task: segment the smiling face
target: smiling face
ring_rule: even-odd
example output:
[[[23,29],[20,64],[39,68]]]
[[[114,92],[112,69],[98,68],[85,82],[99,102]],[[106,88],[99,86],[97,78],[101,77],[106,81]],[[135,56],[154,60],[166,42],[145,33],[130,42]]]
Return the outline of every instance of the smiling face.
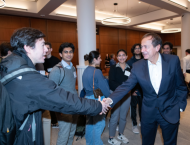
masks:
[[[134,50],[134,54],[136,55],[140,55],[141,53],[141,49],[139,45],[137,45]]]
[[[67,47],[63,49],[62,53],[59,53],[60,57],[62,57],[62,58],[65,62],[70,63],[73,58],[74,54],[74,53],[71,47]]]
[[[155,48],[152,44],[152,38],[151,36],[147,36],[149,37],[144,37],[146,38],[142,39],[141,44],[141,50],[142,54],[144,57],[144,59],[148,59],[149,61],[153,62],[157,61],[158,55],[159,55],[160,45],[157,45]]]
[[[40,38],[36,40],[35,47],[33,48],[29,46],[26,46],[25,44],[24,49],[26,50],[28,58],[29,57],[35,66],[36,63],[44,63],[45,56],[47,51],[48,51],[47,47],[45,46],[45,42],[43,38]]]
[[[162,51],[163,49],[163,53],[166,54],[171,54],[172,50],[172,48],[171,50],[169,45],[164,45]]]
[[[127,58],[127,54],[126,56],[125,52],[121,51],[117,54],[117,58],[120,64],[121,63],[125,63],[125,62]]]

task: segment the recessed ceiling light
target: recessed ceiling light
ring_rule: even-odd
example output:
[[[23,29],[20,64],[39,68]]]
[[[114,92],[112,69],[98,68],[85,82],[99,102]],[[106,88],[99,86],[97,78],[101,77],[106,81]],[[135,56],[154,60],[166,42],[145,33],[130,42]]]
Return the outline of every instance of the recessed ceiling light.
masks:
[[[139,3],[141,3],[140,1]]]

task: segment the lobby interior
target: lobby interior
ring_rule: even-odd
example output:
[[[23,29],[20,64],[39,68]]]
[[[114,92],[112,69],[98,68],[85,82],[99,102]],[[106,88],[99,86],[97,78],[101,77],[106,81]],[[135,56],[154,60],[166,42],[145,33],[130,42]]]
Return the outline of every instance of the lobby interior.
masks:
[[[163,41],[164,42],[168,41],[173,44],[175,53],[181,60],[185,55],[185,50],[190,48],[190,4],[189,0],[92,0],[94,3],[94,9],[95,19],[94,19],[96,31],[95,38],[95,45],[89,45],[89,50],[83,51],[86,55],[90,50],[95,49],[99,51],[102,57],[101,68],[106,76],[108,73],[104,67],[106,54],[116,53],[119,49],[125,49],[128,54],[128,59],[132,58],[131,47],[136,43],[141,43],[141,39],[143,35],[149,32],[154,32],[160,35]],[[32,27],[41,30],[46,35],[45,40],[52,43],[52,49],[53,47],[52,55],[60,58],[58,53],[60,44],[64,42],[69,42],[73,43],[76,49],[74,53],[73,64],[76,67],[81,64],[80,60],[84,55],[80,53],[83,49],[79,47],[79,37],[77,24],[80,19],[77,14],[77,1],[81,1],[80,0],[5,0],[6,6],[0,9],[0,43],[5,42],[9,42],[11,36],[16,29],[23,27]],[[190,118],[189,119],[190,111],[189,98],[188,101],[187,107],[185,111],[181,113],[181,117],[178,135],[178,145],[190,145],[190,124],[189,126]],[[129,111],[127,118],[127,124],[125,130],[125,134],[129,140],[129,145],[137,145],[141,144],[141,134],[134,134],[131,129],[132,125]],[[112,17],[121,17],[130,18],[130,23],[122,24],[128,20],[120,21],[114,25],[107,25],[102,23],[102,20]],[[58,129],[52,129],[51,138],[51,143],[52,145],[56,144]],[[163,141],[160,128],[158,130],[155,145],[161,145]],[[107,120],[106,127],[102,137],[105,145],[107,144],[108,134],[108,118]],[[83,136],[83,139],[75,140],[74,141],[73,145],[85,145],[85,140]],[[78,80],[77,88],[81,91],[81,82]],[[83,7],[85,10],[88,6],[84,3]],[[88,21],[83,21],[84,25],[88,24]],[[2,1],[0,1],[0,5],[4,5]],[[113,4],[117,2],[117,6]],[[84,32],[89,30],[85,29]]]

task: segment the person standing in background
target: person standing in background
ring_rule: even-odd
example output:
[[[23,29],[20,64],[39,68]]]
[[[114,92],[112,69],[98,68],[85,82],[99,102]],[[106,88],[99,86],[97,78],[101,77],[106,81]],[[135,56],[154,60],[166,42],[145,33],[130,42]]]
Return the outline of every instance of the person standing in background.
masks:
[[[55,83],[66,91],[70,92],[73,94],[77,94],[77,92],[75,88],[76,80],[76,70],[71,61],[72,61],[74,54],[75,47],[74,46],[72,43],[63,43],[62,45],[61,43],[59,50],[59,54],[62,59],[61,62],[54,66],[49,75],[49,79],[54,81]],[[73,139],[76,129],[77,119],[77,115],[74,115],[59,113],[56,112],[56,116],[58,121],[59,127],[59,131],[56,145],[72,145],[73,141]]]
[[[162,46],[163,55],[164,54],[172,54],[173,44],[169,42],[165,42]]]
[[[115,54],[111,54],[110,57],[111,57],[110,64],[110,68],[111,66],[116,64],[115,58]]]
[[[91,51],[89,54],[84,56],[85,61],[89,60],[89,65],[84,71],[82,78],[83,86],[86,93],[86,94],[85,98],[94,100],[98,100],[98,98],[95,98],[93,91],[99,88],[103,94],[103,96],[101,96],[101,100],[102,100],[110,95],[110,92],[108,84],[103,75],[101,71],[101,70],[95,68],[96,65],[99,65],[102,60],[101,59],[101,55],[96,51]],[[102,134],[105,127],[105,115],[88,116],[87,114],[86,119],[86,130],[85,135],[86,141],[86,145],[103,145],[103,143],[101,139],[101,134]]]
[[[138,110],[140,120],[141,122],[141,115],[142,99],[143,97],[142,90],[139,84],[137,84],[131,91],[132,96],[131,99],[131,112],[132,126],[133,124],[132,129],[132,131],[135,133],[139,133],[139,131],[137,125],[137,118],[136,120],[137,115],[136,111],[137,105],[138,103],[138,107],[139,111]],[[135,43],[131,49],[131,53],[132,51],[133,57],[129,60],[127,62],[127,64],[132,68],[133,63],[134,63],[142,59],[141,46],[141,44],[137,43],[136,45]],[[139,125],[140,127],[140,122]]]
[[[53,67],[61,61],[56,57],[51,54],[52,50],[53,50],[52,47],[51,43],[47,42],[45,42],[45,46],[47,47],[48,51],[46,53],[46,57],[44,61],[44,68],[46,72],[46,75],[48,75]],[[51,111],[50,110],[51,120],[52,128],[58,128],[58,124],[55,112]]]
[[[49,73],[54,66],[60,62],[60,60],[56,57],[51,54],[52,50],[53,50],[52,46],[50,42],[45,42],[45,44],[48,50],[46,54],[46,56],[44,64],[44,68],[47,73]]]
[[[106,54],[105,63],[105,68],[110,68],[110,61],[109,54]]]
[[[190,75],[190,49],[187,49],[186,51],[186,55],[183,59],[183,71],[184,77],[186,77],[186,73],[189,73]],[[189,82],[188,81],[188,83],[189,83]]]
[[[119,121],[119,128],[118,133],[119,131],[117,138],[123,142],[123,143],[127,143],[130,141],[123,135],[126,123],[127,112],[128,112],[130,106],[131,98],[130,93],[129,93],[127,94],[113,107],[111,111],[111,115],[109,123],[109,136],[108,143],[112,144],[113,145],[120,145],[121,143],[121,142],[115,139],[116,129],[118,123]],[[127,80],[130,74],[130,70],[131,70],[130,66],[126,63],[127,56],[127,52],[125,50],[121,49],[117,51],[117,58],[119,62],[115,65],[111,66],[109,73],[109,84],[111,91],[115,91],[115,89],[119,86],[125,81]]]

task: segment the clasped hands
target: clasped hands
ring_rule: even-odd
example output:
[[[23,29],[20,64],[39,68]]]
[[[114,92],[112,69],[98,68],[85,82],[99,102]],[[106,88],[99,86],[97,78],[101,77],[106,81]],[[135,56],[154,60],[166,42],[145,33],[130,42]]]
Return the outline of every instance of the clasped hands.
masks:
[[[113,102],[112,99],[108,98],[105,98],[101,101],[100,95],[98,100],[98,102],[99,100],[102,105],[102,113],[101,111],[100,115],[108,113],[106,112],[112,107],[110,106]]]

